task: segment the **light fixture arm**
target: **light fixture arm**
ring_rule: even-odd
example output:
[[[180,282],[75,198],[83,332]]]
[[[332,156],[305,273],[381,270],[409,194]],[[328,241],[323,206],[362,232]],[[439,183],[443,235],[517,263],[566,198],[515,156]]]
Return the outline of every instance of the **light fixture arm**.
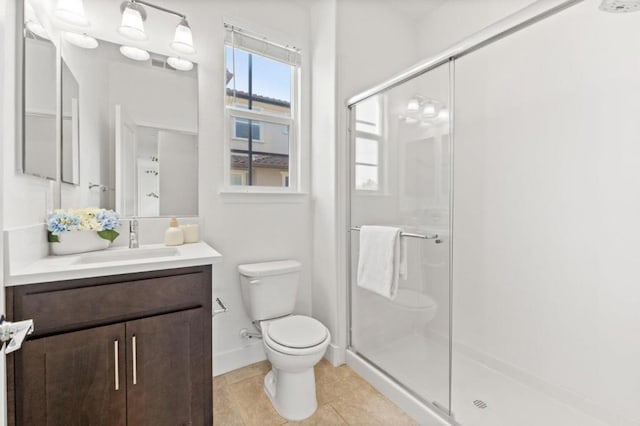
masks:
[[[167,13],[180,17],[182,19],[186,20],[186,15],[182,14],[182,13],[153,4],[146,1],[140,0],[129,0],[132,2],[131,3],[144,5],[145,6]]]

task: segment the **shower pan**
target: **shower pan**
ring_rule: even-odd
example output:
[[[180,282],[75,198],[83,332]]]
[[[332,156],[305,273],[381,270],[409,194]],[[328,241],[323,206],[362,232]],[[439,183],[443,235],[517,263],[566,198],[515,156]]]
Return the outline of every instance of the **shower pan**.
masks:
[[[633,283],[640,279],[635,253],[639,234],[640,201],[633,197],[640,181],[640,148],[636,142],[640,129],[633,112],[640,110],[640,101],[627,93],[640,91],[635,72],[640,64],[633,54],[640,14],[611,15],[599,11],[614,0],[555,1],[541,0],[427,61],[349,100],[349,191],[348,363],[423,424],[554,426],[640,425],[635,403],[639,398],[640,317],[636,313],[640,292]],[[407,256],[407,273],[394,299],[385,298],[356,286],[359,245],[359,226],[388,225],[402,228]],[[593,240],[593,225],[607,228],[617,239],[605,248]]]

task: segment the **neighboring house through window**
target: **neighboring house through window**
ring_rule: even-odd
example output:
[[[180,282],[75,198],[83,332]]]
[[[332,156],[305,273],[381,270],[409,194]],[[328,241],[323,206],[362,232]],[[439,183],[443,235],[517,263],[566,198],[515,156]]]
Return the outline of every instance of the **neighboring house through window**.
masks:
[[[298,107],[296,103],[298,96],[300,54],[297,49],[274,44],[225,23],[227,34],[225,47],[226,65],[226,121],[227,125],[229,166],[227,172],[229,184],[233,186],[250,186],[297,188],[295,178],[298,174],[296,156],[298,149]]]

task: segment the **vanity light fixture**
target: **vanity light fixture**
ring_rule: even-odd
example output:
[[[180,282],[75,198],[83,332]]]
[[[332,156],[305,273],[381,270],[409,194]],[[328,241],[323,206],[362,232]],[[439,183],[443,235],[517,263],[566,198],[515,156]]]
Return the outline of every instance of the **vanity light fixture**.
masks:
[[[148,51],[136,47],[130,46],[121,46],[119,50],[120,50],[121,54],[130,59],[138,61],[145,61],[149,59],[150,55]]]
[[[420,100],[416,97],[414,97],[410,99],[407,105],[407,111],[410,112],[416,112],[419,110],[420,106]]]
[[[426,118],[432,118],[436,117],[438,113],[436,105],[432,102],[428,101],[424,105],[422,112],[423,117]]]
[[[175,32],[174,39],[170,45],[172,49],[179,53],[187,54],[191,54],[195,53],[195,49],[193,43],[192,31],[185,17],[183,17],[177,26]]]
[[[79,26],[88,26],[89,22],[85,15],[83,0],[58,0],[53,14],[59,19],[67,24]]]
[[[170,43],[170,47],[179,54],[194,54],[196,50],[194,46],[192,31],[188,23],[186,16],[182,13],[141,0],[127,0],[121,4],[120,8],[122,13],[122,17],[121,24],[118,28],[118,32],[130,40],[139,41],[147,40],[147,35],[144,29],[144,22],[147,16],[144,6],[166,13],[176,16],[180,19],[175,29],[173,41]]]
[[[85,33],[82,34],[70,32],[64,32],[63,37],[66,41],[78,47],[88,49],[92,49],[97,48],[99,44],[97,40],[90,36]]]
[[[118,32],[126,38],[136,41],[143,41],[148,39],[144,29],[143,19],[146,19],[146,13],[144,9],[134,1],[129,1],[121,4],[122,15],[121,24],[118,28]]]
[[[177,70],[182,71],[189,71],[194,68],[193,67],[193,63],[190,61],[186,59],[178,57],[168,57],[167,59],[167,63],[172,67]]]
[[[25,25],[27,29],[31,32],[35,34],[39,37],[45,39],[50,40],[50,37],[45,29],[40,22],[36,15],[32,5],[29,1],[26,2],[25,17]]]

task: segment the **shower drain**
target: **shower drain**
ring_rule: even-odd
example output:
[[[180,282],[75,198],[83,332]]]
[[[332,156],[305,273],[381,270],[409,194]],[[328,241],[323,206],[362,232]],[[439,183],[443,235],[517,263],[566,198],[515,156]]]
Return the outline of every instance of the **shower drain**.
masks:
[[[483,409],[487,408],[488,405],[483,401],[481,400],[474,400],[473,403],[477,408]]]

